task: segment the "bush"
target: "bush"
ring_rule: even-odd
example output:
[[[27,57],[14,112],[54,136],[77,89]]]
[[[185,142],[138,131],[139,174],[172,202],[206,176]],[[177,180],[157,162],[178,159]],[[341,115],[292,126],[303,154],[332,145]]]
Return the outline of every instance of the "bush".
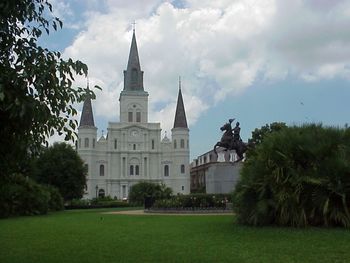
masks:
[[[132,186],[129,193],[129,199],[130,203],[137,205],[143,205],[146,197],[156,200],[167,198],[170,198],[172,194],[172,189],[163,184],[159,184],[148,182],[141,182]]]
[[[49,208],[50,193],[46,188],[38,184],[34,181],[19,174],[14,174],[5,179],[3,177],[0,186],[0,217],[5,217],[23,215],[30,215],[45,214],[48,212]]]
[[[187,208],[198,208],[202,209],[215,208],[225,208],[227,203],[231,201],[231,194],[191,194],[189,195],[182,195],[174,196],[168,199],[163,199],[155,201],[153,208],[173,208],[177,209],[182,208],[180,209]]]
[[[102,208],[113,208],[128,207],[133,206],[128,203],[115,199],[114,199],[109,196],[105,196],[107,197],[102,197],[91,199],[93,200],[85,199],[73,199],[70,203],[70,204],[65,206],[66,209],[81,209]]]
[[[48,185],[50,186],[46,186],[46,190],[48,191],[50,196],[49,199],[48,204],[50,212],[51,211],[59,211],[64,209],[63,199],[58,189],[55,187]]]
[[[239,222],[251,225],[265,225],[274,224],[284,226],[292,226],[303,227],[309,225],[337,226],[350,227],[350,129],[325,128],[320,125],[306,125],[302,127],[289,127],[270,134],[254,149],[254,153],[249,155],[241,171],[241,177],[235,189],[233,197],[233,203]]]

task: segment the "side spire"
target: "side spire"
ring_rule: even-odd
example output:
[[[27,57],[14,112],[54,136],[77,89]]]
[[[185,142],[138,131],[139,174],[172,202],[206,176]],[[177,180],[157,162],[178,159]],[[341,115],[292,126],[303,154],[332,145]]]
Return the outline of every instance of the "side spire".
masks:
[[[179,89],[177,103],[176,111],[175,115],[174,126],[173,128],[188,128],[184,104],[183,101],[181,89],[181,77],[179,77]]]
[[[93,114],[92,107],[91,98],[89,94],[88,94],[85,99],[84,102],[81,116],[80,123],[79,127],[95,127]],[[87,79],[87,88],[89,91],[89,79]]]
[[[135,30],[133,27],[133,34],[132,39],[129,56],[127,67],[127,69],[124,73],[124,90],[127,91],[144,91],[143,82],[143,72],[141,69],[138,52],[137,44],[136,39]]]

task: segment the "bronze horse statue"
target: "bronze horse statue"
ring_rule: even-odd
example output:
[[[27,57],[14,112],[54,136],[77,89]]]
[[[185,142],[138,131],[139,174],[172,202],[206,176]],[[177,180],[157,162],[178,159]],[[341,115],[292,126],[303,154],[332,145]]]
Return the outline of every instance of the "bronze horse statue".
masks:
[[[244,157],[243,155],[246,151],[248,149],[248,145],[245,143],[240,139],[234,138],[234,135],[232,131],[231,122],[234,120],[230,120],[230,122],[223,125],[220,129],[221,131],[225,131],[221,139],[221,141],[217,142],[214,146],[214,151],[217,156],[216,146],[217,147],[221,147],[225,148],[225,151],[230,150],[235,150],[235,151],[239,158],[236,162],[237,162],[241,161]]]

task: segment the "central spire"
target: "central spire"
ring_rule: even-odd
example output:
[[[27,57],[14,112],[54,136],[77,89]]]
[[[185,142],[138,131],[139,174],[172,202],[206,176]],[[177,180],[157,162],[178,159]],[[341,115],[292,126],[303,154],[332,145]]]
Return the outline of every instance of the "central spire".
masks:
[[[93,114],[92,107],[91,99],[90,94],[87,94],[87,95],[84,101],[83,106],[79,127],[95,127]],[[89,92],[89,81],[87,78],[87,88]]]
[[[181,77],[179,77],[179,88],[177,104],[176,108],[174,124],[173,128],[188,128],[184,104],[183,101],[181,89]]]
[[[124,73],[124,91],[144,91],[143,82],[143,72],[141,69],[138,52],[135,33],[135,31],[133,28],[133,34],[132,39],[129,56],[127,67],[127,69]]]

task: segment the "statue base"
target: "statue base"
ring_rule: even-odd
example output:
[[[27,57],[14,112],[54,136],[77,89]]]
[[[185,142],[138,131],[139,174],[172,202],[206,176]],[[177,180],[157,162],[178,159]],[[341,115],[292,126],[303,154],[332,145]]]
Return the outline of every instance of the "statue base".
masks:
[[[233,191],[240,176],[240,170],[243,164],[240,162],[218,162],[216,163],[212,163],[208,168],[206,175],[206,193],[212,194],[219,193],[230,193]]]

